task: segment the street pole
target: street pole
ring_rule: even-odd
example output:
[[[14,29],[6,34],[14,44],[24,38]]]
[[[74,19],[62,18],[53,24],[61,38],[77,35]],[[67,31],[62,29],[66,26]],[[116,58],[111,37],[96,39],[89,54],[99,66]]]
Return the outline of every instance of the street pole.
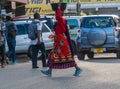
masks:
[[[77,1],[76,7],[77,15],[82,15],[80,14],[81,12],[81,4],[78,2]]]

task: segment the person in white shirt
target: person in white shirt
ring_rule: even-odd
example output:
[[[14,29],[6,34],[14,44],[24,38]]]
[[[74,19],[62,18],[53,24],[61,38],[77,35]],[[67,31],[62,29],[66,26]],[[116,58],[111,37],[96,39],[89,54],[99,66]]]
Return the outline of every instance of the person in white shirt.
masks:
[[[39,68],[37,65],[37,59],[38,51],[41,50],[42,54],[41,56],[42,64],[43,67],[46,67],[46,54],[45,47],[42,37],[42,23],[40,21],[40,17],[39,13],[35,13],[34,15],[34,19],[33,22],[35,22],[37,26],[37,38],[35,40],[31,40],[32,53],[33,53],[31,57],[32,59],[32,67],[33,69],[38,68]]]

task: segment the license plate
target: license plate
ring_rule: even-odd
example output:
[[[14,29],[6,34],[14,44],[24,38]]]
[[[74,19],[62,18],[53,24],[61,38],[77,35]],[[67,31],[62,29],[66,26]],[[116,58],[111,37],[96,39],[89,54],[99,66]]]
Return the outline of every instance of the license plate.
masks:
[[[94,48],[94,53],[103,53],[103,48]]]

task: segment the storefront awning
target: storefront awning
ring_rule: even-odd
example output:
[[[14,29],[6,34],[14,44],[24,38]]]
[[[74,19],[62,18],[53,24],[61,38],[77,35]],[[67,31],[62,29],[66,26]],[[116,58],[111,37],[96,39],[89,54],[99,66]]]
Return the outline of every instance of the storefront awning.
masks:
[[[28,2],[28,0],[6,0],[9,1],[16,2],[23,3],[27,4]]]

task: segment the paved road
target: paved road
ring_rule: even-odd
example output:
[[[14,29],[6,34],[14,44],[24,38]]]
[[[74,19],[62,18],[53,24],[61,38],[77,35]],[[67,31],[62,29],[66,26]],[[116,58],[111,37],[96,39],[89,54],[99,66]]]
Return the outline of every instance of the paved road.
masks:
[[[16,65],[7,65],[6,68],[2,69],[0,67],[0,89],[120,89],[120,59],[115,59],[115,54],[103,54],[105,55],[100,54],[95,56],[95,59],[87,60],[87,56],[85,61],[79,61],[76,57],[76,61],[78,64],[83,70],[83,71],[79,77],[76,77],[72,76],[74,72],[74,68],[72,68],[61,70],[55,69],[57,70],[53,70],[53,74],[52,77],[49,77],[44,75],[39,71],[42,69],[41,65],[41,61],[38,63],[40,67],[39,69],[31,69],[31,60],[30,62],[26,56],[26,58],[19,56],[18,57],[18,62],[20,62]],[[26,61],[21,60],[23,59],[26,59]],[[101,57],[102,55],[102,59]]]

